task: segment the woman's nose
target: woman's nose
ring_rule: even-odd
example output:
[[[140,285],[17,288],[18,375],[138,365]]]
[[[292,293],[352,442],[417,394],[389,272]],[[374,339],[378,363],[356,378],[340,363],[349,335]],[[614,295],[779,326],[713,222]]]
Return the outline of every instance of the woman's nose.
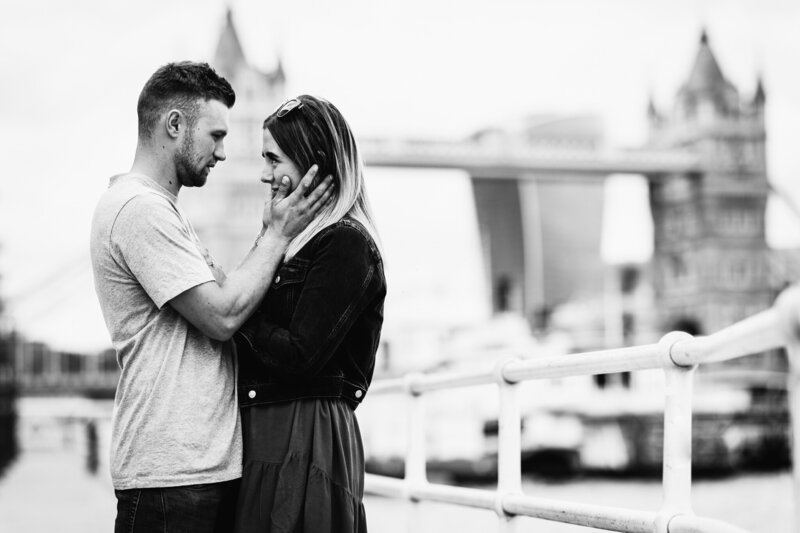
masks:
[[[263,169],[261,175],[261,181],[264,183],[269,183],[271,184],[273,180],[273,176],[271,168],[266,167],[268,168]]]

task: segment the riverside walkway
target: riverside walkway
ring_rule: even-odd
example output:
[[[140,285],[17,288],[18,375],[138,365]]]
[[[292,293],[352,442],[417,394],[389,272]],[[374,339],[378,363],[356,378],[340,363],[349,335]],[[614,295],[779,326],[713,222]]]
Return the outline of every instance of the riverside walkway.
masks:
[[[85,466],[85,458],[75,450],[62,451],[26,451],[0,476],[0,533],[110,533],[113,529],[115,502],[106,466],[101,464],[97,474],[88,473]],[[694,486],[695,511],[709,516],[721,516],[752,533],[790,533],[792,511],[791,477],[788,472],[762,474],[749,474],[711,480],[697,480]],[[525,493],[611,505],[629,504],[646,508],[657,508],[661,498],[660,480],[632,480],[578,479],[556,483],[527,480],[522,484]],[[442,504],[423,504],[420,521],[413,528],[416,533],[451,531],[462,533],[482,533],[495,530],[496,517],[486,510],[463,508]],[[406,533],[410,526],[404,502],[369,495],[365,501],[370,531],[374,533]],[[593,531],[587,528],[531,519],[519,523],[518,532],[555,533],[577,533]]]
[[[22,453],[0,477],[0,532],[5,533],[107,533],[113,531],[116,502],[107,470],[99,469],[97,474],[93,475],[87,472],[84,458],[74,451],[28,451]]]

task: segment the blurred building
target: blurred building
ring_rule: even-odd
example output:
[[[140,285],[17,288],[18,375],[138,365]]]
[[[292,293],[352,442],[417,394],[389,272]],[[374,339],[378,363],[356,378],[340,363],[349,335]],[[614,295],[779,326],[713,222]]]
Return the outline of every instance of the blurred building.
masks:
[[[74,396],[99,399],[110,399],[114,397],[120,373],[115,350],[110,348],[98,353],[87,354],[53,349],[45,343],[29,341],[16,334],[12,339],[14,358],[14,379],[19,397],[61,397]]]
[[[493,307],[496,312],[513,311],[525,315],[537,329],[547,329],[550,314],[560,306],[572,302],[590,300],[603,290],[605,266],[600,255],[604,192],[602,179],[587,179],[578,172],[525,171],[523,176],[515,169],[506,172],[494,168],[485,170],[471,169],[470,173]],[[596,152],[604,148],[604,130],[601,118],[590,115],[568,116],[535,115],[522,118],[519,123],[477,131],[469,140],[482,148],[492,148],[502,151],[512,149],[523,151],[537,150],[544,154]]]

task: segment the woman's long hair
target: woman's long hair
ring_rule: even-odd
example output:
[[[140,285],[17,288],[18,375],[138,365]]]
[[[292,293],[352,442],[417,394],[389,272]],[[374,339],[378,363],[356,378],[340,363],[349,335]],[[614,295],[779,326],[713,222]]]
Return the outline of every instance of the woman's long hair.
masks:
[[[269,131],[280,148],[303,174],[316,162],[319,168],[314,185],[330,174],[333,178],[334,188],[332,201],[321,210],[315,218],[290,244],[286,253],[286,259],[291,258],[312,238],[320,231],[347,216],[361,223],[380,249],[381,245],[366,190],[363,170],[364,166],[358,151],[357,144],[348,124],[337,108],[325,100],[307,95],[302,95],[296,98],[301,103],[278,117],[279,111],[286,108],[285,104],[265,120],[263,127]]]

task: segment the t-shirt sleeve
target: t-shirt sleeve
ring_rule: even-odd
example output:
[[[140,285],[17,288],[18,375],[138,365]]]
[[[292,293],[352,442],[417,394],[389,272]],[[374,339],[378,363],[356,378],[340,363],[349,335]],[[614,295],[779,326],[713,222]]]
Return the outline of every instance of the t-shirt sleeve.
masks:
[[[120,211],[111,232],[111,251],[148,294],[159,309],[176,296],[195,286],[215,279],[189,230],[168,200],[152,194],[146,194],[133,197]]]

